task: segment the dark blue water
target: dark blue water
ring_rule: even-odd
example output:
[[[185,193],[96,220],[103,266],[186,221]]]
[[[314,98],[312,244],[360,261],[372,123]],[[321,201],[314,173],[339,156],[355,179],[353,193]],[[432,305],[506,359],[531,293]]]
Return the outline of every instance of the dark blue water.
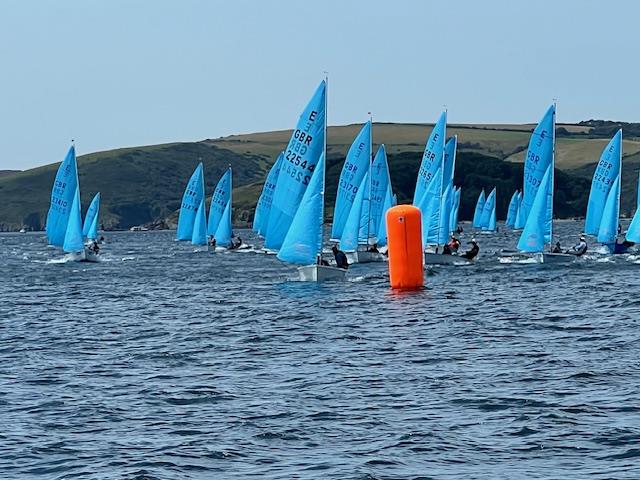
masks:
[[[640,478],[640,257],[626,256],[611,260],[593,255],[572,266],[500,265],[490,252],[516,244],[511,233],[480,237],[483,258],[474,266],[436,269],[427,278],[428,289],[407,295],[390,292],[385,264],[354,265],[345,284],[319,285],[294,282],[295,269],[270,256],[249,252],[208,254],[174,241],[170,232],[108,234],[102,264],[60,263],[41,235],[0,234],[0,479],[218,479],[222,478],[335,479],[529,479]],[[569,242],[580,226],[561,222],[557,231]]]

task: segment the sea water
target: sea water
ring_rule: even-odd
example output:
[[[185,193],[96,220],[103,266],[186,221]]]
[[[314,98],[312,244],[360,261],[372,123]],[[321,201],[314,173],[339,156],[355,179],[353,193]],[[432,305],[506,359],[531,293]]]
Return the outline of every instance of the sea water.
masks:
[[[427,273],[425,290],[401,294],[390,291],[386,263],[351,266],[347,282],[321,285],[297,282],[295,268],[255,250],[209,253],[188,243],[174,242],[175,232],[106,233],[100,264],[66,262],[61,252],[47,247],[43,234],[0,234],[0,479],[221,479],[226,478],[399,479],[640,478],[640,256],[606,257],[592,253],[573,265],[500,265],[496,252],[516,245],[517,235],[507,230],[491,235],[476,235],[481,247],[480,259],[473,266],[437,267]],[[580,224],[560,221],[555,228],[566,246],[577,240]],[[244,240],[258,247],[262,244],[250,232],[239,231]],[[462,234],[463,250],[473,234]]]

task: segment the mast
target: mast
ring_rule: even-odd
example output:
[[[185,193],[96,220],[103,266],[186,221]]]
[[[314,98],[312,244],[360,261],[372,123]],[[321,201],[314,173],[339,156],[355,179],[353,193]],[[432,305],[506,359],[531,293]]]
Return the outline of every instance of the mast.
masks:
[[[616,238],[617,240],[618,229],[620,226],[620,211],[621,195],[622,183],[621,185],[622,178],[621,173],[622,175],[622,159],[623,153],[622,148],[623,150],[622,133],[622,127],[620,130],[620,145],[619,152],[620,150],[619,167],[619,171],[618,176],[619,186],[617,202],[618,204],[618,214],[616,228]]]
[[[324,234],[324,221],[325,199],[326,177],[327,149],[327,134],[328,108],[328,72],[325,71],[325,81],[324,124],[323,128],[324,130],[324,139],[323,150],[324,160],[322,176],[323,176],[322,191],[321,213],[320,244],[320,250],[317,254],[317,263],[321,265],[322,249]]]
[[[552,120],[552,145],[551,172],[551,211],[550,234],[549,245],[551,246],[553,243],[553,221],[555,186],[555,151],[556,129],[556,101],[555,98],[553,104],[554,108]]]
[[[446,135],[448,118],[447,114],[447,110],[446,105],[444,110],[445,114],[445,120],[443,137],[442,141],[444,146],[441,157],[440,175],[439,206],[438,224],[437,231],[436,253],[438,253],[438,249],[440,245],[439,241],[439,237],[441,228],[443,209],[443,194],[444,176],[444,172],[446,152]]]
[[[373,143],[373,129],[372,114],[373,113],[369,112],[370,132],[370,157],[368,167],[369,198],[368,207],[367,223],[366,246],[368,251],[370,235],[371,217],[372,193],[372,164],[374,160]]]

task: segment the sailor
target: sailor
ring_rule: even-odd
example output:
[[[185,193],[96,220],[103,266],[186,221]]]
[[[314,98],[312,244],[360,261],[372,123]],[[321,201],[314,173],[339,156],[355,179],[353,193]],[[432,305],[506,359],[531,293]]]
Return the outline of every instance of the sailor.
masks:
[[[616,242],[614,243],[613,254],[623,254],[628,252],[629,248],[635,245],[635,243],[631,241],[624,239],[620,244],[616,238]]]
[[[370,252],[375,253],[379,253],[377,246],[377,243],[372,243],[374,244],[370,245],[367,251]]]
[[[561,245],[560,241],[557,241],[554,247],[552,248],[551,253],[562,253]]]
[[[238,238],[235,234],[232,234],[230,243],[229,248],[230,250],[239,248],[242,242],[239,236]]]
[[[334,255],[337,267],[343,269],[347,270],[349,266],[348,261],[346,255],[343,251],[339,250],[336,245],[332,245],[332,251]]]
[[[99,253],[99,249],[98,242],[94,239],[91,243],[89,249],[95,253],[96,255]]]
[[[215,248],[216,246],[216,240],[214,236],[213,235],[209,235],[208,240],[208,246],[212,248]]]
[[[452,253],[457,253],[458,250],[460,246],[460,242],[456,237],[455,235],[451,235],[451,239],[447,245]]]
[[[588,247],[585,236],[581,235],[578,243],[571,248],[571,249],[566,252],[567,253],[578,256],[582,256],[587,251]]]
[[[471,260],[477,256],[479,252],[479,246],[475,238],[474,237],[471,241],[472,246],[470,250],[469,250],[460,256],[462,257]]]

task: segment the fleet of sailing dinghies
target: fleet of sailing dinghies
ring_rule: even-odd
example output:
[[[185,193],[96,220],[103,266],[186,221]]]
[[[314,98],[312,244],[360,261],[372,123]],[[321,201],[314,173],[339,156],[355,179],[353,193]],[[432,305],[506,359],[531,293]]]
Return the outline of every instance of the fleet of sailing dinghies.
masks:
[[[83,236],[83,226],[76,156],[74,144],[69,150],[64,160],[59,167],[52,188],[50,206],[47,216],[46,227],[47,238],[50,245],[60,247],[68,254],[68,258],[73,261],[81,261],[98,262],[98,249],[96,240],[98,224],[100,198],[99,193],[95,196],[87,213],[84,224],[85,228]],[[84,240],[85,236],[92,240],[89,244],[85,245]]]
[[[587,209],[584,228],[585,233],[596,236],[598,241],[606,245],[613,251],[618,232],[620,201],[620,182],[622,166],[622,130],[619,130],[604,149],[601,155],[593,176]]]
[[[189,180],[184,192],[179,215],[176,239],[180,241],[190,241],[194,245],[207,245],[209,249],[213,251],[217,248],[238,248],[238,245],[234,244],[234,236],[232,230],[232,172],[231,167],[222,175],[213,193],[210,205],[208,219],[206,212],[206,202],[203,164],[199,163]]]

